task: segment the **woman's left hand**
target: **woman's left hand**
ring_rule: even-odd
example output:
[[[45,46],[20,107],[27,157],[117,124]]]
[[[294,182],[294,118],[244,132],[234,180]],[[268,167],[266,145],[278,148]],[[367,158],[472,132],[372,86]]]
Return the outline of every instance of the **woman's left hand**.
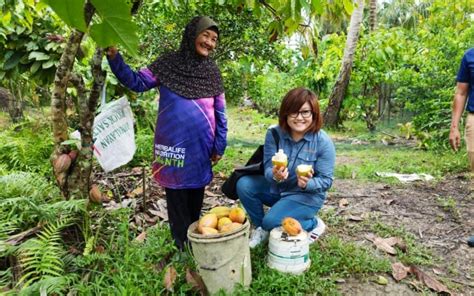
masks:
[[[211,160],[212,166],[214,166],[219,162],[222,157],[221,155],[214,154],[211,156]]]
[[[307,185],[307,183],[313,176],[314,172],[313,170],[305,176],[297,176],[297,184],[300,188],[305,189]]]

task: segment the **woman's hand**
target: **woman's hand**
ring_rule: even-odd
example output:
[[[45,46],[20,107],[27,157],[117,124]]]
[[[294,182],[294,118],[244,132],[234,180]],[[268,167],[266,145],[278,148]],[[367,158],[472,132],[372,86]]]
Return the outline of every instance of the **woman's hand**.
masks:
[[[211,156],[211,160],[212,166],[216,165],[220,160],[223,157],[220,155],[214,154]]]
[[[106,55],[111,59],[113,60],[116,56],[118,52],[118,49],[116,47],[112,46],[110,47],[108,47],[106,51]]]
[[[313,176],[314,172],[313,168],[310,173],[309,173],[305,176],[297,176],[297,184],[300,188],[305,189],[306,189],[307,183]]]
[[[273,179],[278,182],[281,182],[287,179],[288,177],[288,169],[285,167],[273,166],[272,170],[273,174]]]

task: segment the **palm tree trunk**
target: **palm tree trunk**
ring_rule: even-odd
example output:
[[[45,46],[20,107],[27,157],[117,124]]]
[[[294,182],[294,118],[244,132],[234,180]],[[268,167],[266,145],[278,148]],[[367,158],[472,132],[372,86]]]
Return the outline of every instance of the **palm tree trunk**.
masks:
[[[377,6],[377,0],[370,0],[369,7],[369,28],[371,32],[375,31],[377,26],[377,10],[376,12]]]
[[[360,27],[363,18],[364,0],[357,0],[356,3],[357,6],[351,16],[342,64],[339,74],[329,98],[329,103],[324,115],[325,126],[336,127],[339,122],[339,114],[350,78],[354,56],[358,40]]]

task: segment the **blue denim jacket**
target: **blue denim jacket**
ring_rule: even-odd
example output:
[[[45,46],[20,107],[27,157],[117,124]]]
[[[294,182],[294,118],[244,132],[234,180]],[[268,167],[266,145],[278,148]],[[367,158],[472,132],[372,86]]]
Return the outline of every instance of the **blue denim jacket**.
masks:
[[[306,133],[301,141],[295,142],[290,135],[284,131],[279,126],[273,127],[277,130],[279,137],[279,149],[283,149],[288,158],[288,167],[289,177],[284,181],[279,183],[273,179],[272,169],[273,165],[271,159],[277,150],[276,144],[270,130],[267,131],[264,147],[264,159],[265,177],[271,184],[271,193],[280,194],[282,198],[296,201],[311,206],[321,206],[325,199],[327,190],[332,186],[335,161],[335,148],[333,143],[329,136],[322,130],[317,133]],[[313,166],[314,173],[313,177],[309,180],[305,189],[301,189],[297,184],[296,167],[300,164],[309,164]]]

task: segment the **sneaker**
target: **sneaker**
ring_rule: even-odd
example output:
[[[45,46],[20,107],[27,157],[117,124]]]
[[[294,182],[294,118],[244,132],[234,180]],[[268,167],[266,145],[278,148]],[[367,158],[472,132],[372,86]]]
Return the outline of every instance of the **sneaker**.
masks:
[[[258,245],[267,240],[269,236],[269,232],[260,227],[259,227],[252,231],[252,233],[249,242],[249,247],[253,249],[254,248]]]
[[[467,242],[470,247],[474,247],[474,236],[471,236],[467,241]]]
[[[319,239],[319,238],[324,232],[326,228],[326,226],[322,219],[321,219],[318,217],[316,217],[317,225],[313,230],[308,233],[308,239],[310,244],[314,242]]]

